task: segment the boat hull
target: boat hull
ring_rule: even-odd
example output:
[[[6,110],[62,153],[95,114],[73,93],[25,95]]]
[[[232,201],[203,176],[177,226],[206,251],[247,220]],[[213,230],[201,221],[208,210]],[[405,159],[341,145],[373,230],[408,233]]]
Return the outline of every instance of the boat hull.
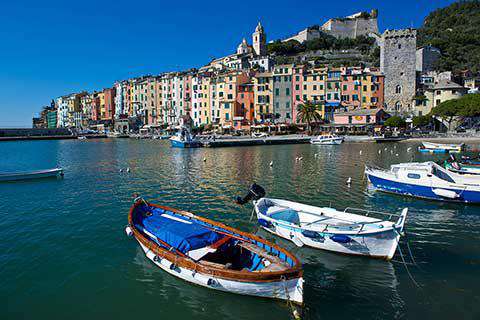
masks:
[[[458,188],[439,186],[432,187],[430,186],[406,183],[383,178],[368,172],[365,172],[369,181],[375,189],[385,192],[398,194],[402,195],[427,199],[442,201],[460,202],[469,203],[480,203],[480,192]],[[458,194],[458,198],[449,198],[441,196],[434,192],[435,189],[439,189],[443,190],[452,191]]]
[[[0,182],[17,181],[24,180],[37,179],[50,178],[54,178],[63,176],[63,169],[57,168],[55,169],[38,171],[26,172],[7,174],[0,174]]]
[[[290,279],[282,281],[266,282],[252,282],[236,281],[224,279],[185,268],[176,266],[170,261],[166,259],[160,259],[148,248],[138,241],[147,258],[153,262],[158,267],[171,275],[191,283],[204,287],[216,290],[243,295],[247,295],[284,300],[289,300],[298,304],[303,304],[303,278]]]
[[[419,152],[426,153],[449,153],[449,151],[445,149],[431,149],[423,148],[419,148]]]
[[[343,138],[338,138],[340,139],[336,139],[322,140],[311,140],[311,144],[318,145],[341,145],[339,144],[343,143]]]
[[[188,142],[171,139],[170,138],[171,145],[172,147],[181,148],[196,148],[201,147],[201,146],[200,142],[196,141],[194,141]]]
[[[453,152],[451,153],[457,152],[461,152],[464,148],[464,144],[443,144],[439,143],[425,142],[426,141],[422,142],[422,143],[425,149],[436,150],[445,150],[442,152]]]
[[[345,243],[336,242],[332,240],[332,237],[339,234],[329,233],[319,233],[321,237],[314,239],[303,236],[300,232],[296,231],[291,228],[276,224],[273,229],[261,226],[263,229],[269,232],[277,235],[285,239],[290,240],[294,237],[300,239],[303,243],[309,247],[343,254],[361,256],[365,256],[378,259],[391,260],[394,255],[400,239],[400,234],[396,231],[392,229],[386,232],[365,236],[348,236],[349,240]]]

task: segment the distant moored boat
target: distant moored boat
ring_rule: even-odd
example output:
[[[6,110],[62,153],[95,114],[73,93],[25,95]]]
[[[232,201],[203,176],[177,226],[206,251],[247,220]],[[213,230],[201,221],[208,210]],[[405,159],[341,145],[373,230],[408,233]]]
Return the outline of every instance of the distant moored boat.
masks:
[[[55,169],[39,170],[34,171],[16,172],[0,173],[0,182],[21,180],[36,179],[54,177],[58,177],[63,176],[63,168],[53,168]]]

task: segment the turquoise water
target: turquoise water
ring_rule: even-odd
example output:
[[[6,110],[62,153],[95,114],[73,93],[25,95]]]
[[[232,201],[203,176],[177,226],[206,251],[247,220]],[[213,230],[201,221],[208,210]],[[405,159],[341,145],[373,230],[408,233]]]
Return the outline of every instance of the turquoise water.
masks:
[[[124,233],[128,210],[132,203],[132,194],[139,193],[150,201],[182,209],[220,221],[246,231],[257,232],[291,250],[303,261],[305,273],[304,319],[480,319],[480,207],[424,201],[368,191],[363,176],[363,165],[369,163],[384,166],[401,161],[439,159],[443,156],[424,155],[413,151],[419,143],[376,144],[372,143],[345,143],[340,146],[297,145],[185,150],[169,148],[168,142],[155,140],[103,139],[105,140],[10,142],[0,143],[0,171],[38,169],[59,166],[65,168],[65,179],[0,183],[0,319],[99,319],[103,318],[128,319],[136,318],[167,319],[290,319],[290,313],[284,302],[228,294],[190,285],[163,272],[146,259],[138,244]],[[422,288],[415,287],[402,264],[340,255],[302,248],[257,230],[255,223],[249,221],[252,206],[240,207],[231,201],[238,195],[243,195],[253,180],[265,187],[269,196],[318,205],[330,205],[340,208],[350,206],[397,212],[404,207],[411,208],[406,228],[418,267],[411,266],[410,271]],[[131,173],[120,173],[119,168],[131,167]],[[351,188],[344,182],[352,176]],[[303,160],[296,163],[295,158],[301,156]]]

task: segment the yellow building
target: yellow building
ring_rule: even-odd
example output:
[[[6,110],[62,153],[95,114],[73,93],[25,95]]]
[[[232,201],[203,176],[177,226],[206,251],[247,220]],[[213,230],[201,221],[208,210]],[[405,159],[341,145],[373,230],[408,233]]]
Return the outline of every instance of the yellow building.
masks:
[[[440,81],[425,91],[425,98],[424,103],[419,104],[415,106],[415,113],[418,115],[425,115],[430,113],[431,109],[441,104],[442,102],[450,100],[459,98],[466,94],[467,90],[468,89],[454,82],[450,81]]]
[[[200,78],[198,86],[198,109],[199,115],[200,121],[199,119],[200,124],[211,124],[211,117],[210,94],[210,84],[211,80],[209,76]]]
[[[256,121],[263,122],[267,119],[271,119],[273,111],[273,76],[271,72],[265,72],[261,73],[256,73],[253,78],[254,92],[255,103],[254,104],[254,117]]]

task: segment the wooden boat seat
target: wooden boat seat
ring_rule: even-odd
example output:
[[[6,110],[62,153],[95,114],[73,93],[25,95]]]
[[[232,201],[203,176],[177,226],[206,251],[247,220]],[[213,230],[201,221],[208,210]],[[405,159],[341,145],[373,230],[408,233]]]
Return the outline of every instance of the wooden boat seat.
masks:
[[[220,264],[221,263],[216,263],[204,260],[201,260],[199,263],[203,265],[208,267],[212,267],[220,269],[226,269],[226,265]]]
[[[254,244],[250,243],[243,242],[239,242],[238,245],[239,246],[250,251],[267,260],[270,262],[270,265],[260,270],[260,272],[277,271],[284,270],[289,267],[286,263],[278,257],[270,254],[265,250]]]

